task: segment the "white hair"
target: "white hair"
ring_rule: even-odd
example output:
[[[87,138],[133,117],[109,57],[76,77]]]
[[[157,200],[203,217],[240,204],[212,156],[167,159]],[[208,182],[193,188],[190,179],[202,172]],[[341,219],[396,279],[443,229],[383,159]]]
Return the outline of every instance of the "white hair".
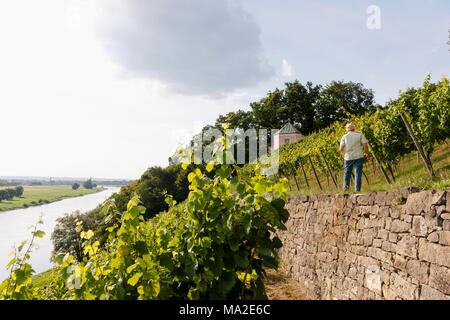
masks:
[[[348,123],[345,127],[345,128],[347,131],[351,131],[355,130],[355,125],[352,123]]]

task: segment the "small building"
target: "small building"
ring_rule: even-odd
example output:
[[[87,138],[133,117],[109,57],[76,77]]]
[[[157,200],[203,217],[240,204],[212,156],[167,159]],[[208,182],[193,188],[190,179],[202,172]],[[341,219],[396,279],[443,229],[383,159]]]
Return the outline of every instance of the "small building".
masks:
[[[280,130],[276,132],[272,140],[273,142],[273,146],[272,150],[276,150],[280,148],[282,145],[300,140],[304,137],[291,123],[286,123]]]

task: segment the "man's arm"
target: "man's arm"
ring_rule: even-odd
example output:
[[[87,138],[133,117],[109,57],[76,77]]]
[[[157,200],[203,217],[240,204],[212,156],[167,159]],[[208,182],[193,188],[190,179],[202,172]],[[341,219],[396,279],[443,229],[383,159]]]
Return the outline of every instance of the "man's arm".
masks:
[[[367,158],[369,158],[370,157],[368,141],[364,135],[365,134],[361,134],[361,142],[363,146],[364,152]]]
[[[369,151],[369,147],[368,143],[366,143],[363,145],[365,154],[368,158],[370,155]]]
[[[343,138],[342,138],[340,142],[339,149],[340,152],[343,157],[345,154],[345,142]]]

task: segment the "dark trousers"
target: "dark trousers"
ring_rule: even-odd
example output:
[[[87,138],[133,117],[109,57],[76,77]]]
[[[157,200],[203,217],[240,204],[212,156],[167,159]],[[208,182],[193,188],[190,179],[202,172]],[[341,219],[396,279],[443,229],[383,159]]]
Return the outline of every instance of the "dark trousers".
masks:
[[[344,191],[348,191],[350,183],[352,172],[354,168],[355,174],[355,192],[360,192],[361,188],[361,182],[363,166],[363,162],[364,158],[359,158],[361,159],[349,160],[345,160],[344,163]]]

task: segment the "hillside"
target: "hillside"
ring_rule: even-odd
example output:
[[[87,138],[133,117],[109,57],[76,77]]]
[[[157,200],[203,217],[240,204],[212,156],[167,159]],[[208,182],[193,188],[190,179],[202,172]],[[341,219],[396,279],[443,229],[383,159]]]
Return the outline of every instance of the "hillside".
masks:
[[[450,140],[446,140],[443,144],[436,146],[436,151],[432,154],[431,158],[436,175],[436,179],[431,179],[428,174],[424,165],[415,152],[408,154],[403,158],[399,162],[393,169],[395,178],[395,182],[387,183],[378,166],[371,161],[364,164],[364,172],[366,176],[363,180],[361,193],[377,191],[390,191],[405,187],[417,187],[421,189],[445,189],[450,187]],[[296,177],[299,189],[294,178],[290,178],[290,195],[306,195],[319,194],[342,193],[342,188],[343,170],[332,170],[338,184],[338,188],[336,188],[331,180],[328,176],[319,175],[319,180],[323,189],[320,189],[318,183],[316,182],[312,172],[307,173],[309,184],[309,188],[300,174]],[[354,191],[351,185],[350,192]]]

